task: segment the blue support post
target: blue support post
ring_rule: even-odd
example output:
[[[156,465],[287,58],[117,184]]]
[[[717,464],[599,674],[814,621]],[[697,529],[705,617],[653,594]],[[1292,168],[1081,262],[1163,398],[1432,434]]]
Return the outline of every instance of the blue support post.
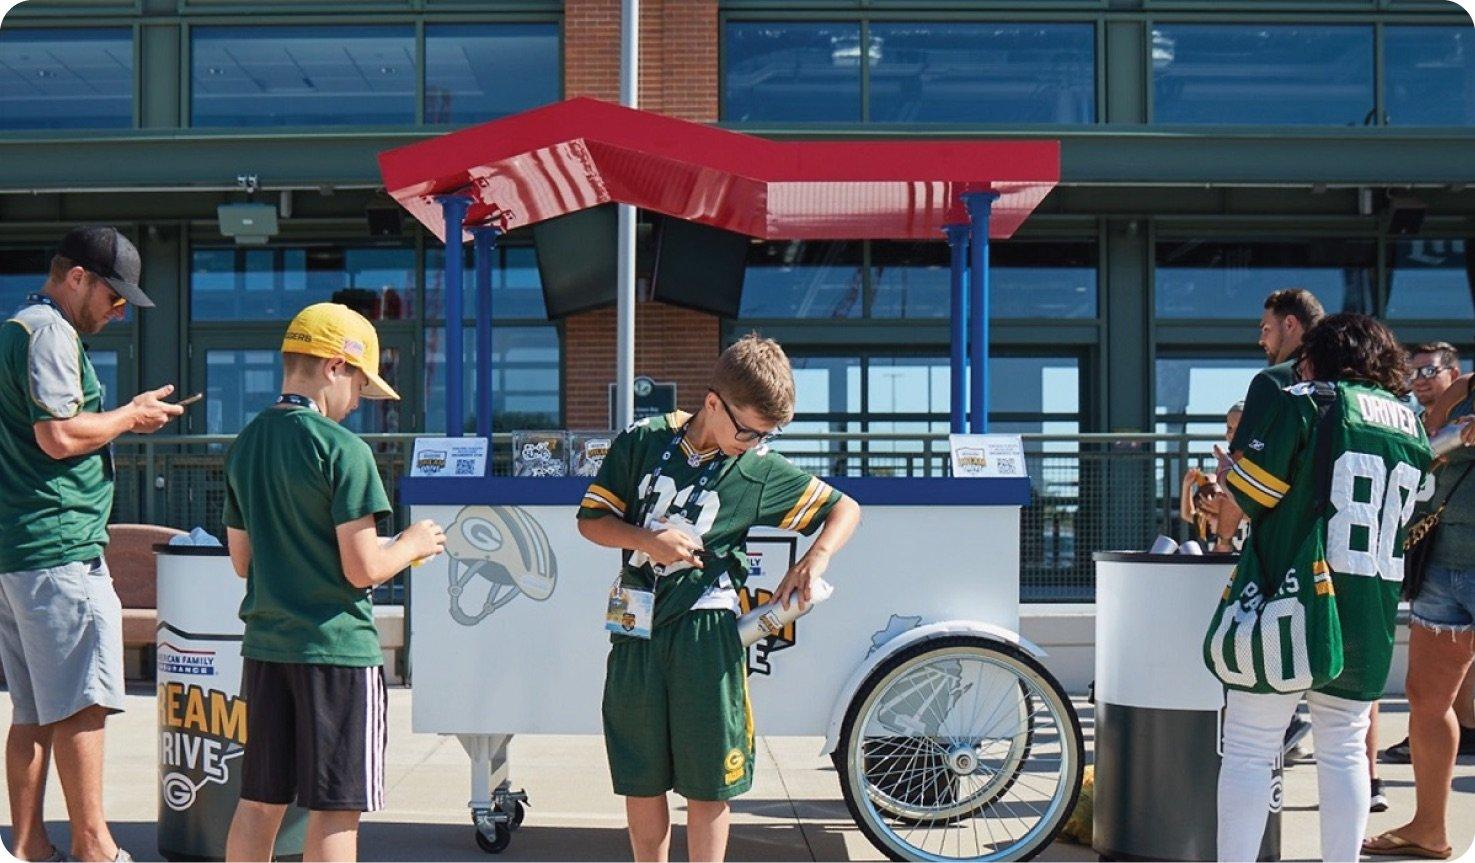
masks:
[[[469,196],[449,195],[436,198],[442,208],[445,226],[444,284],[445,350],[445,396],[446,436],[459,437],[464,433],[463,380],[463,262],[462,244],[464,220],[471,202]]]
[[[474,249],[476,304],[476,399],[477,434],[490,440],[493,427],[492,343],[492,292],[491,288],[492,254],[500,229],[489,226],[471,227]]]
[[[967,333],[965,280],[967,261],[968,225],[947,225],[944,229],[950,249],[950,298],[950,333],[951,349],[950,372],[950,431],[955,434],[966,432],[966,409],[967,405],[966,366]]]
[[[970,241],[971,263],[969,274],[969,313],[971,376],[971,432],[986,433],[988,429],[989,385],[988,363],[990,306],[989,301],[989,227],[992,204],[999,194],[991,192],[970,192],[961,196],[970,218]]]

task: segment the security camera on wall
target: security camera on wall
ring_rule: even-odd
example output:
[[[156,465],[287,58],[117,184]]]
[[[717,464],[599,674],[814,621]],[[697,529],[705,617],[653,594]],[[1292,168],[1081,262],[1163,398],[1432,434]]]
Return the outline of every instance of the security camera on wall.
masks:
[[[268,239],[278,233],[277,211],[275,205],[260,203],[221,204],[216,210],[221,234],[227,237],[232,237],[238,245],[265,245]]]

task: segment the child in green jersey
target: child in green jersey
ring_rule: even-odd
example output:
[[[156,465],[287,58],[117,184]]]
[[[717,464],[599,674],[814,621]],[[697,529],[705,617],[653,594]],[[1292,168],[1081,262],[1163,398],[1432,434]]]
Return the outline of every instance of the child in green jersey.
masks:
[[[702,404],[694,415],[678,412],[638,422],[615,439],[578,512],[581,535],[597,544],[625,550],[613,616],[629,624],[612,636],[603,704],[604,733],[616,793],[625,796],[632,848],[636,861],[666,861],[671,837],[667,791],[687,797],[689,860],[724,860],[728,829],[728,800],[751,788],[754,732],[746,684],[745,652],[737,634],[738,594],[746,576],[745,539],[749,528],[760,524],[820,536],[775,589],[776,600],[809,602],[812,588],[860,521],[857,503],[768,449],[767,442],[793,417],[794,383],[789,361],[777,342],[750,334],[726,350],[717,362]]]
[[[241,799],[227,837],[227,860],[268,860],[287,805],[293,802],[309,810],[303,857],[309,860],[355,860],[359,815],[384,807],[386,696],[380,647],[369,592],[418,560],[440,553],[445,535],[433,521],[418,522],[393,541],[379,539],[375,524],[392,510],[369,446],[340,423],[365,399],[399,398],[379,374],[379,340],[370,322],[344,305],[320,302],[301,311],[288,326],[282,346],[284,381],[277,403],[250,421],[227,454],[225,515],[232,564],[248,585],[240,616],[244,621],[242,686],[249,704],[246,749],[242,758]]]

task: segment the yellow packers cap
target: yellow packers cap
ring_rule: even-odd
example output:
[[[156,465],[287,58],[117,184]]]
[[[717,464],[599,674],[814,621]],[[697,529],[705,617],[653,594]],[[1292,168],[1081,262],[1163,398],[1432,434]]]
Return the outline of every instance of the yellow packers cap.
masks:
[[[288,326],[281,348],[282,353],[294,353],[332,359],[341,357],[365,374],[369,381],[362,393],[363,398],[399,400],[399,396],[379,375],[379,343],[376,331],[370,321],[345,305],[324,302],[308,306],[298,313]]]

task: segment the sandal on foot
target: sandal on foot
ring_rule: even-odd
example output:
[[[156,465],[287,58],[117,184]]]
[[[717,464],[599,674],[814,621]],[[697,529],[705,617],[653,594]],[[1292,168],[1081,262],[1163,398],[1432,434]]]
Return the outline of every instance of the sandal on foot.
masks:
[[[1392,831],[1387,831],[1373,838],[1364,840],[1361,849],[1364,854],[1383,856],[1402,856],[1438,860],[1448,860],[1452,855],[1452,848],[1435,849],[1420,845],[1405,838]]]

